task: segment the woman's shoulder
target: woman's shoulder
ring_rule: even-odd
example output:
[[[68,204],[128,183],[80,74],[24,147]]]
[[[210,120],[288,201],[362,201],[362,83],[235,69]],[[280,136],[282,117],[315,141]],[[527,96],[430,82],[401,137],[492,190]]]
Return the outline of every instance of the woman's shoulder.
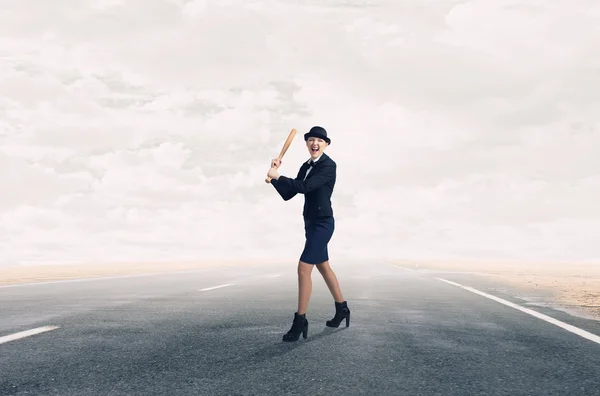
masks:
[[[324,153],[323,152],[324,159],[332,165],[335,166],[337,165],[335,161],[328,155]]]

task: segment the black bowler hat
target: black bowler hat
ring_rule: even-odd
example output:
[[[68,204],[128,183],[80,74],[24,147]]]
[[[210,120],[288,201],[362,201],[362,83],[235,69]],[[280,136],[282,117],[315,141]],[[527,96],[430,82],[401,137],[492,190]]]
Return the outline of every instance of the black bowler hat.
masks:
[[[316,137],[325,140],[329,145],[331,142],[330,138],[327,137],[327,133],[325,129],[319,126],[314,126],[304,136],[304,140],[307,141],[309,137]]]

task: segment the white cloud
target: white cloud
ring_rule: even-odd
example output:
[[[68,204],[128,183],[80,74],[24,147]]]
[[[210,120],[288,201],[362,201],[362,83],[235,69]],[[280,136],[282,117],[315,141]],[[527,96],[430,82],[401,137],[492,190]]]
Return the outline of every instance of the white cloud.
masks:
[[[198,16],[203,14],[206,9],[208,1],[206,0],[192,0],[185,2],[182,8],[182,14],[186,17],[190,18],[194,18]]]
[[[595,149],[600,145],[598,56],[600,7],[595,2],[485,1],[251,1],[154,0],[125,2],[108,0],[77,4],[60,0],[48,5],[11,1],[0,16],[0,183],[4,188],[0,206],[0,263],[42,261],[265,257],[276,255],[297,258],[303,246],[302,195],[285,203],[264,180],[271,159],[277,155],[291,127],[299,133],[283,161],[282,173],[293,177],[307,156],[301,136],[313,125],[323,125],[334,139],[328,153],[338,162],[338,181],[333,199],[337,230],[330,247],[332,258],[361,256],[432,257],[500,257],[598,259],[600,255],[592,238],[600,228],[600,213],[594,199],[600,192],[600,162]]]

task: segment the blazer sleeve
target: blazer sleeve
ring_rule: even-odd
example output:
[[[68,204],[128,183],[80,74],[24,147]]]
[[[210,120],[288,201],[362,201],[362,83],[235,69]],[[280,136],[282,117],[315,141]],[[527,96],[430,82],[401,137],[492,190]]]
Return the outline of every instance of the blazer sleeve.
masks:
[[[281,183],[283,176],[280,176],[279,179],[271,179],[271,183],[276,190],[284,201],[288,201],[298,194],[295,192],[283,183]],[[295,179],[292,179],[299,181],[302,170],[302,168],[300,168],[297,175]]]
[[[292,179],[281,175],[277,181],[276,185],[284,187],[289,193],[295,195],[298,193],[305,194],[310,192],[335,179],[336,177],[336,166],[335,162],[329,162],[321,167],[315,175],[304,181],[299,179],[299,177]]]

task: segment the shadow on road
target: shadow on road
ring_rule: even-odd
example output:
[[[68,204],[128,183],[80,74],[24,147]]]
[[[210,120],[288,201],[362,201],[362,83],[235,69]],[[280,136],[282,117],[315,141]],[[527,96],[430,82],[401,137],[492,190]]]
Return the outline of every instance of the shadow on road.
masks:
[[[283,355],[294,350],[295,349],[301,347],[307,343],[311,343],[345,330],[350,329],[345,327],[336,329],[327,327],[320,332],[311,332],[310,326],[306,341],[301,335],[299,340],[295,342],[285,342],[280,339],[284,333],[281,334],[278,341],[274,343],[273,347],[265,348],[257,354],[267,359]]]

